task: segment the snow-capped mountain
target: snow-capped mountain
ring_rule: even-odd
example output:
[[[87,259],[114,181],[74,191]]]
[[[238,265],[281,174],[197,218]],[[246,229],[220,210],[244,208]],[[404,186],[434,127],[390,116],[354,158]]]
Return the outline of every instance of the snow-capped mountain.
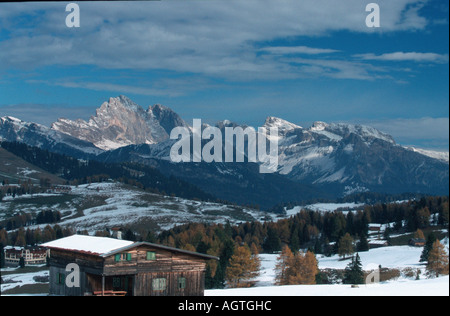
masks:
[[[104,150],[111,150],[134,144],[156,144],[168,139],[172,129],[177,126],[188,126],[174,111],[158,104],[150,107],[146,110],[125,96],[122,95],[116,98],[110,98],[108,102],[104,102],[96,112],[96,115],[91,117],[89,121],[79,120],[73,121],[61,118],[56,122],[52,124],[52,129],[91,143],[97,147]]]
[[[447,163],[419,152],[415,152],[398,145],[391,136],[369,126],[346,124],[328,124],[324,122],[316,122],[308,129],[276,117],[268,117],[263,127],[278,127],[279,160],[277,173],[293,182],[309,185],[338,195],[369,191],[392,193],[417,192],[445,194],[448,190],[449,167]],[[216,179],[218,186],[227,177],[227,182],[242,190],[242,184],[251,178],[253,182],[247,185],[256,187],[260,184],[251,167],[236,163],[220,163],[213,166],[206,164],[192,164],[182,167],[176,165],[168,166],[170,147],[173,142],[169,140],[158,144],[131,146],[102,154],[106,161],[125,161],[129,159],[141,162],[151,162],[169,173],[173,172],[188,181],[195,181],[196,185],[209,192],[216,186],[210,184],[203,186],[205,179]],[[236,127],[238,124],[228,121],[221,121],[216,124],[223,132],[225,127]],[[163,160],[167,163],[157,163],[156,160]],[[230,195],[222,197],[230,200]]]
[[[437,159],[432,158],[419,152],[414,152],[396,144],[392,137],[371,127],[361,125],[343,124],[329,124],[322,122],[316,122],[309,128],[300,127],[288,129],[279,140],[279,173],[299,182],[320,185],[333,184],[340,187],[345,193],[351,193],[356,191],[383,190],[393,192],[414,192],[418,191],[427,192],[448,188],[448,182],[449,172],[448,165]]]
[[[17,142],[25,143],[25,144],[47,150],[68,155],[72,155],[81,158],[101,154],[103,151],[96,147],[91,143],[59,132],[39,124],[21,121],[22,120],[12,117],[0,117],[0,141]]]
[[[276,117],[268,117],[263,126],[267,128],[278,127],[278,168],[276,174],[263,176],[259,174],[257,166],[251,163],[175,164],[170,162],[170,150],[175,141],[168,138],[171,131],[176,126],[190,127],[178,115],[169,108],[159,105],[151,106],[146,110],[125,96],[120,96],[103,103],[96,113],[89,121],[60,119],[49,128],[33,123],[27,123],[6,116],[0,120],[0,140],[24,142],[30,145],[81,158],[87,155],[103,162],[137,162],[155,166],[165,173],[190,181],[205,191],[220,198],[241,202],[251,200],[255,203],[267,204],[291,200],[296,196],[308,192],[304,198],[321,197],[320,192],[325,192],[328,197],[339,196],[356,192],[372,191],[387,193],[416,193],[447,194],[449,189],[449,175],[448,152],[447,160],[428,152],[410,149],[397,144],[391,136],[372,127],[340,123],[332,124],[317,122],[306,128]],[[223,132],[226,127],[235,127],[239,125],[226,120],[216,124]],[[276,194],[280,201],[273,198]]]

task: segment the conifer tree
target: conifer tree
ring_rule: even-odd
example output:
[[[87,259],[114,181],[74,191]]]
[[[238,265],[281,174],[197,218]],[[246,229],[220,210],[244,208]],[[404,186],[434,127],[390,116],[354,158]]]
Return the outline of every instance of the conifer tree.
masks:
[[[263,245],[264,251],[268,253],[273,253],[280,250],[281,248],[281,241],[275,229],[271,227],[268,227],[267,237]]]
[[[363,252],[365,251],[369,251],[369,245],[366,234],[362,235],[359,242],[357,246],[357,251]]]
[[[429,252],[430,252],[432,248],[435,241],[437,240],[436,237],[432,231],[428,236],[427,239],[426,243],[420,258],[420,262],[424,262],[428,261]]]
[[[433,244],[432,248],[428,255],[427,274],[431,277],[439,277],[439,275],[449,275],[449,259],[444,246],[437,239]]]
[[[316,258],[313,252],[307,251],[302,257],[299,273],[301,276],[301,283],[299,284],[306,284],[311,285],[316,283],[316,276],[319,272],[317,259]]]
[[[358,252],[356,255],[352,257],[352,262],[346,267],[344,275],[343,283],[346,284],[363,284],[364,282],[364,273],[362,269],[362,266],[360,258]]]
[[[423,231],[421,229],[417,229],[415,233],[414,234],[414,238],[419,239],[425,239],[425,237]]]
[[[251,281],[259,275],[260,266],[260,262],[258,256],[252,256],[250,249],[246,246],[239,246],[235,251],[234,255],[230,259],[229,265],[226,271],[226,278],[227,282],[230,287],[249,287],[252,285]]]
[[[20,268],[24,268],[25,266],[25,260],[22,255],[19,260],[19,266]]]
[[[276,285],[286,285],[309,284],[315,284],[316,276],[318,273],[318,266],[315,254],[309,251],[305,253],[300,252],[293,254],[289,247],[285,246],[277,260],[277,264],[275,269],[276,273]]]
[[[279,285],[288,285],[289,283],[290,265],[291,267],[294,257],[294,255],[291,250],[287,245],[285,245],[282,250],[281,254],[280,255],[277,259],[277,263],[275,268],[276,274],[276,284]]]

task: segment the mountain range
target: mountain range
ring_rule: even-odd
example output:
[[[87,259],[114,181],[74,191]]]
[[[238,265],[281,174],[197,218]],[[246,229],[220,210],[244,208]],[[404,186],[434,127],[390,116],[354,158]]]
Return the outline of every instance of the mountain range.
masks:
[[[328,124],[324,122],[316,122],[310,127],[305,128],[276,117],[268,117],[263,126],[267,128],[274,126],[278,128],[279,155],[277,172],[273,174],[259,174],[257,163],[172,163],[169,157],[170,149],[175,141],[169,138],[171,130],[176,127],[190,127],[180,116],[169,108],[158,104],[145,109],[125,96],[120,96],[103,103],[93,116],[87,121],[78,119],[74,121],[61,118],[49,128],[35,123],[28,123],[12,117],[0,117],[0,141],[19,142],[82,159],[92,159],[105,162],[138,162],[158,168],[161,172],[175,176],[194,184],[203,190],[220,198],[239,203],[251,203],[268,207],[278,203],[304,200],[314,198],[327,198],[338,197],[357,192],[377,192],[389,194],[406,193],[449,194],[449,168],[448,155],[438,155],[432,152],[401,146],[389,135],[369,126],[346,124]],[[238,125],[228,120],[216,123],[217,128],[234,127]]]

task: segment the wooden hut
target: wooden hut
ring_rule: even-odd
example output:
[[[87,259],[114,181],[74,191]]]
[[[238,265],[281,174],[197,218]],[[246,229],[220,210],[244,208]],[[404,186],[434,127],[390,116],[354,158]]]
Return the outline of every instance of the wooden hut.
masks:
[[[409,240],[409,244],[410,246],[419,247],[424,247],[426,243],[426,240],[421,238],[413,238]]]
[[[68,237],[44,244],[50,251],[50,295],[82,296],[87,295],[170,296],[204,296],[206,260],[219,260],[216,257],[145,242],[133,242],[111,238],[76,235]],[[66,277],[70,277],[72,282],[65,282]],[[79,278],[74,283],[78,286],[74,286],[73,277]],[[78,271],[72,270],[75,263]]]

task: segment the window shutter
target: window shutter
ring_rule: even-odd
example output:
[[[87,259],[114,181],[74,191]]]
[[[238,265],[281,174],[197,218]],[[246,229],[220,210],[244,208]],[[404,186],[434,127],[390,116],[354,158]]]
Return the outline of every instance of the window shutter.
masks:
[[[58,272],[57,277],[56,283],[59,284],[65,284],[65,274],[61,273],[59,273]]]
[[[127,261],[131,261],[132,256],[131,253],[127,253]]]
[[[120,254],[116,254],[115,257],[115,261],[118,262],[120,261],[121,255]]]
[[[149,251],[148,250],[146,259],[149,260],[156,260],[156,253],[154,252]]]

